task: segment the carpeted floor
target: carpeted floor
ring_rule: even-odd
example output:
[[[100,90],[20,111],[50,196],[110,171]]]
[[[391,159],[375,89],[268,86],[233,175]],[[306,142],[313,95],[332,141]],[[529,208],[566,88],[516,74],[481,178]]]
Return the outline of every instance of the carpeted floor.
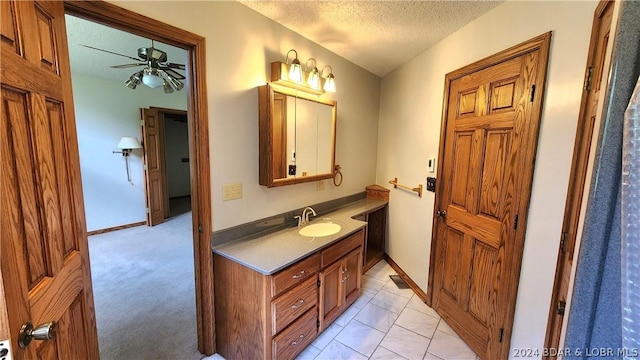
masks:
[[[121,360],[138,359],[200,359],[204,356],[197,351],[194,278],[194,259],[191,226],[191,212],[187,212],[154,227],[142,226],[89,237],[90,254],[100,353],[102,360],[115,359]]]

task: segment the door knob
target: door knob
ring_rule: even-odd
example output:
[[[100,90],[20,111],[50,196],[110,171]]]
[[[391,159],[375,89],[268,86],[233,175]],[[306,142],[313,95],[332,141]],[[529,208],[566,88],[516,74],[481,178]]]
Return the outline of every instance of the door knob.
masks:
[[[56,322],[50,322],[42,324],[35,328],[33,326],[30,322],[26,322],[26,323],[22,325],[18,338],[19,342],[19,347],[23,349],[29,345],[32,340],[50,340],[55,338]]]
[[[447,214],[447,212],[443,210],[441,211],[442,210],[437,210],[437,215],[441,217],[446,218]]]

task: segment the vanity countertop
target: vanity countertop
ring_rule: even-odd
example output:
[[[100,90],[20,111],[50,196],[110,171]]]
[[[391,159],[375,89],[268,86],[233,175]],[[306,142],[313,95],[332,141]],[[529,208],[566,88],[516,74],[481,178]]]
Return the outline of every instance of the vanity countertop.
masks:
[[[341,230],[334,235],[319,237],[306,237],[298,234],[299,227],[292,227],[266,235],[251,239],[235,241],[219,245],[213,247],[213,252],[225,257],[266,275],[270,275],[305,257],[310,254],[327,246],[346,236],[351,234],[366,226],[366,222],[353,219],[355,216],[378,209],[386,205],[386,201],[370,199],[362,199],[311,220],[310,224],[329,221],[341,225]]]

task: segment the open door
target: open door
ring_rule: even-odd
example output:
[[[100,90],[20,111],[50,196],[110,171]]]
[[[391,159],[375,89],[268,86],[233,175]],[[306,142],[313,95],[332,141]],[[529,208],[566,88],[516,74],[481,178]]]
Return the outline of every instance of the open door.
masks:
[[[164,156],[163,152],[164,146],[163,131],[164,121],[157,108],[152,108],[148,109],[142,108],[141,111],[142,144],[144,151],[144,166],[145,190],[147,217],[147,226],[154,226],[163,222],[165,218],[165,208],[168,208],[168,204],[165,204],[165,184],[164,180],[166,177],[164,166]]]
[[[9,335],[14,359],[95,359],[99,358],[79,164],[63,3],[44,1],[2,1],[1,52],[2,58],[0,143],[2,164],[0,168],[1,188],[1,253],[0,276],[4,295],[0,301],[1,313],[0,334]],[[36,327],[42,324],[42,334],[31,341],[28,330],[31,323]]]

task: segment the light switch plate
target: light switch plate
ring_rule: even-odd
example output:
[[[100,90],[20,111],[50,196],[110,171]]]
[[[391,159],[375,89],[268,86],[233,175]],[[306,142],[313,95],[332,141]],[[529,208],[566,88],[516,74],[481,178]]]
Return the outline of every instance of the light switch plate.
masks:
[[[242,183],[238,183],[234,184],[229,184],[223,185],[223,201],[233,200],[240,199],[243,197]]]
[[[323,180],[321,180],[316,182],[317,187],[317,191],[321,191],[325,189],[325,181]]]
[[[435,166],[436,160],[433,156],[432,158],[427,159],[427,168],[429,173],[434,173],[435,171]]]
[[[11,345],[9,340],[0,340],[0,360],[12,360],[12,356]]]

